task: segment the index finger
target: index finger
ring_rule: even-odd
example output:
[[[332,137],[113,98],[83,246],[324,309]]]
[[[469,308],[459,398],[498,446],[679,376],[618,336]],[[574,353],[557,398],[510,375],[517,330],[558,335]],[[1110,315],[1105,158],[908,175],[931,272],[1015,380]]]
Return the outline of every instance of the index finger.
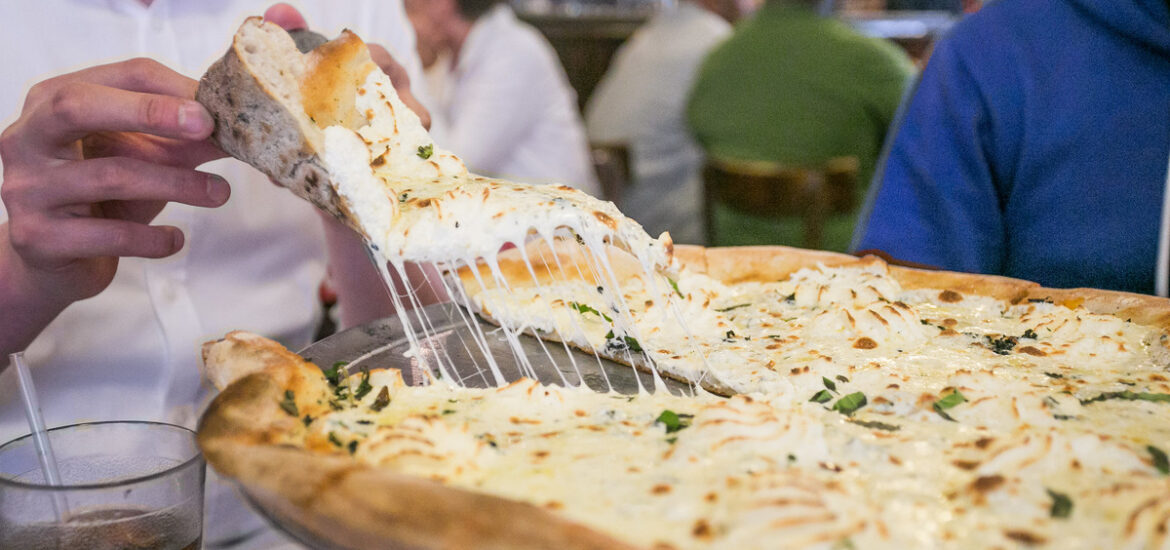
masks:
[[[394,58],[385,47],[378,44],[367,44],[371,60],[390,78],[395,89],[400,92],[404,89],[409,89],[411,83],[409,74],[405,68],[399,63]]]
[[[124,61],[91,67],[51,79],[35,87],[29,94],[29,101],[37,100],[37,95],[50,95],[58,88],[74,82],[87,82],[99,85],[131,91],[169,95],[193,100],[198,85],[197,81],[178,73],[162,64],[149,58],[136,58]]]
[[[286,3],[279,3],[272,6],[265,11],[263,18],[280,26],[287,31],[302,29],[308,29],[308,24],[304,18],[297,9]]]
[[[23,122],[31,132],[25,132],[28,145],[51,148],[71,143],[95,132],[140,132],[164,137],[188,140],[202,140],[207,138],[214,129],[214,122],[205,108],[196,101],[163,94],[134,92],[83,82],[76,82],[61,87]]]

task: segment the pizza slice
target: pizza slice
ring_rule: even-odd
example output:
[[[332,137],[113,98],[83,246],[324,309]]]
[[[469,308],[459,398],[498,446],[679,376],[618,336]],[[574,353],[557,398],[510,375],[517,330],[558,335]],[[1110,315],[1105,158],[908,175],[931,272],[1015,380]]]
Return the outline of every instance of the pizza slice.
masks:
[[[1117,389],[1116,379],[1156,377],[1170,365],[1166,300],[1116,292],[1045,289],[1034,283],[997,277],[922,271],[887,266],[881,259],[776,247],[713,249],[679,246],[677,278],[639,270],[637,263],[619,251],[609,253],[615,281],[605,284],[606,274],[591,257],[568,245],[537,243],[502,254],[498,264],[505,283],[495,282],[484,265],[460,269],[456,275],[466,294],[466,306],[499,325],[528,330],[545,339],[564,341],[585,351],[701,386],[716,394],[814,394],[823,389],[822,376],[905,386],[884,398],[913,408],[923,392],[938,394],[955,383],[955,373],[978,373],[989,395],[1012,380],[1065,392],[1065,374],[1079,379],[1072,393],[1081,399]],[[911,386],[894,378],[919,371],[923,380]],[[1026,367],[1011,377],[997,372],[1001,366]]]
[[[401,101],[388,77],[374,64],[362,39],[349,31],[306,54],[300,53],[287,33],[274,24],[251,17],[240,27],[227,54],[203,75],[196,98],[208,108],[218,124],[213,137],[225,151],[263,171],[276,181],[361,233],[374,251],[396,263],[404,261],[464,263],[494,256],[505,243],[522,243],[533,237],[552,239],[556,230],[568,230],[594,251],[613,244],[630,252],[648,269],[666,270],[670,264],[671,242],[667,234],[655,240],[611,204],[564,185],[525,185],[471,175],[458,157],[437,147],[416,115]]]

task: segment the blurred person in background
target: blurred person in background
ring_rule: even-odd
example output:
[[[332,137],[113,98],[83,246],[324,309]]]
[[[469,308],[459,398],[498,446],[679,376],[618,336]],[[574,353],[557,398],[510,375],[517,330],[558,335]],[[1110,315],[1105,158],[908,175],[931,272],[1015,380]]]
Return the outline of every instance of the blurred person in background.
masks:
[[[200,382],[199,345],[243,327],[298,349],[309,344],[321,312],[315,295],[328,263],[340,267],[343,316],[353,322],[360,309],[381,306],[380,316],[391,313],[389,298],[354,234],[245,164],[225,156],[208,138],[214,126],[209,113],[193,99],[198,77],[225,52],[243,18],[264,13],[272,0],[115,0],[0,2],[0,19],[9,23],[0,39],[7,56],[0,85],[0,111],[5,127],[1,139],[0,225],[0,443],[28,433],[14,370],[7,369],[8,353],[25,349],[48,426],[98,420],[140,420],[170,422],[192,428],[213,392]],[[349,0],[306,5],[312,28],[332,37],[348,26],[360,33],[409,105],[418,106],[409,93],[407,73],[422,73],[401,1]],[[257,548],[281,543],[268,527],[209,472],[204,539],[207,548]],[[306,22],[288,5],[272,7],[265,16],[287,28],[303,28]],[[389,47],[407,68],[394,63],[379,42]],[[363,289],[351,285],[355,277],[368,283]]]
[[[817,0],[768,0],[752,17],[739,24],[731,37],[713,50],[701,68],[687,106],[687,119],[697,141],[709,157],[730,160],[767,161],[796,166],[818,167],[831,158],[851,156],[859,160],[859,182],[869,182],[886,133],[915,70],[910,58],[892,42],[863,36],[839,21],[819,15]],[[716,208],[715,219],[720,235],[728,236],[726,242],[707,244],[797,244],[800,240],[800,221],[778,223]],[[852,215],[835,215],[826,220],[824,249],[844,251],[848,246],[854,220]]]
[[[946,38],[940,41],[900,122],[857,233],[854,249],[883,251],[897,259],[961,271],[996,274],[1032,280],[1051,287],[1094,287],[1166,295],[1170,253],[1170,211],[1167,207],[1167,160],[1170,144],[1170,6],[1163,0],[1017,0],[993,2],[958,24]]]
[[[506,3],[494,0],[406,0],[407,14],[417,33],[419,57],[432,64],[427,68],[431,111],[444,128],[435,138],[443,147],[457,153],[474,173],[532,183],[563,183],[597,196],[600,190],[591,162],[583,125],[576,106],[576,96],[552,47],[536,29],[520,21]]]
[[[739,14],[735,0],[682,0],[675,6],[667,6],[636,31],[618,51],[607,72],[593,93],[586,108],[586,128],[592,143],[627,145],[632,157],[632,181],[617,203],[623,212],[640,222],[652,236],[669,230],[675,242],[701,244],[705,239],[702,222],[700,171],[704,156],[691,136],[684,119],[686,99],[700,64],[712,48],[731,34],[731,24]]]

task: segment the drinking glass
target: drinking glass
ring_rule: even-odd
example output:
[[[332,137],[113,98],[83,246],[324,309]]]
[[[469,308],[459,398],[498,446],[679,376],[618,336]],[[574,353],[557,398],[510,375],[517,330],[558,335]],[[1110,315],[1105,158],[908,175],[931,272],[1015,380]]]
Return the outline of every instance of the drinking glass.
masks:
[[[0,446],[0,548],[41,549],[137,549],[192,550],[200,548],[202,533],[203,493],[205,466],[192,431],[179,426],[155,422],[119,421],[77,424],[48,430],[47,434],[57,460],[62,485],[46,485],[31,434]]]

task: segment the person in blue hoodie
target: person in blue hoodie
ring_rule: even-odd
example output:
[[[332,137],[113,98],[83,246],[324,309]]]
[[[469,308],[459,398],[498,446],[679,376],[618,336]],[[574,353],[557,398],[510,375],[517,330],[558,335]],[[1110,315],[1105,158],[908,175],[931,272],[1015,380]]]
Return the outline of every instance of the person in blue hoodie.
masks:
[[[1166,293],[1167,245],[1161,240],[1170,138],[1170,7],[1166,0],[999,0],[958,24],[946,38],[940,40],[890,140],[884,169],[877,173],[853,242],[853,250],[880,250],[897,259],[961,271],[997,274],[1032,280],[1051,287],[1092,287],[1148,293]]]

